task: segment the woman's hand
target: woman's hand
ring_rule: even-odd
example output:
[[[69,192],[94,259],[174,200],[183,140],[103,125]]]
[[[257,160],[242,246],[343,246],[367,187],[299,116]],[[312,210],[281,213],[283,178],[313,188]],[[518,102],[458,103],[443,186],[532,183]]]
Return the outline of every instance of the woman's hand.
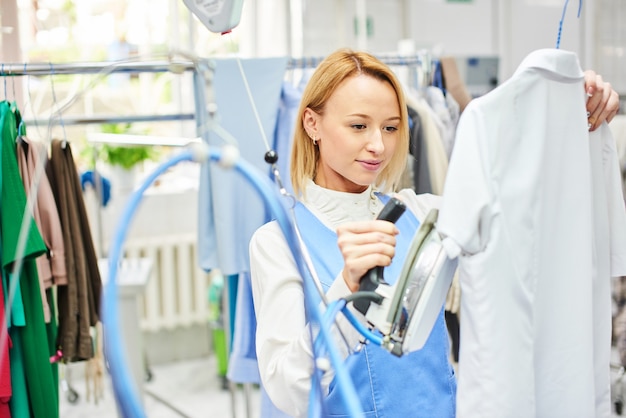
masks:
[[[344,280],[352,292],[358,291],[361,279],[369,269],[379,266],[388,266],[395,254],[396,236],[399,232],[396,226],[389,221],[377,220],[368,221],[352,222],[343,224],[337,228],[338,244],[344,259],[344,268],[342,274]]]
[[[609,82],[604,82],[601,76],[591,70],[585,71],[585,90],[588,97],[587,106],[589,130],[593,131],[599,127],[604,121],[610,122],[617,113],[619,109],[619,95],[613,89]]]

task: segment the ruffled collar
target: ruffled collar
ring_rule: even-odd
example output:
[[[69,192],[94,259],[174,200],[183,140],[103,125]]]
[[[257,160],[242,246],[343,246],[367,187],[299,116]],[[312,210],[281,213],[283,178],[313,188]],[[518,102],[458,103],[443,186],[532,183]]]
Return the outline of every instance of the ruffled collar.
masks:
[[[370,220],[375,218],[384,205],[376,195],[376,190],[370,185],[363,193],[353,193],[343,192],[327,189],[317,185],[312,180],[308,180],[306,187],[305,199],[301,202],[310,210],[325,224],[330,228],[334,230],[339,224],[350,221]]]

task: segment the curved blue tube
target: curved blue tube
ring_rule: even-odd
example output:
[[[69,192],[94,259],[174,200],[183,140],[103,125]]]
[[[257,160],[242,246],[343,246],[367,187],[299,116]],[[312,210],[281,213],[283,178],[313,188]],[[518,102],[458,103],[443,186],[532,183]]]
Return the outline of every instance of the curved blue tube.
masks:
[[[109,254],[109,271],[108,280],[103,293],[102,316],[106,341],[105,354],[108,360],[116,399],[123,417],[144,418],[145,414],[140,401],[137,389],[131,379],[119,329],[120,319],[118,313],[118,296],[116,282],[117,270],[128,228],[145,192],[159,176],[171,167],[183,161],[198,160],[197,154],[187,150],[173,157],[156,168],[131,196],[117,226]],[[343,364],[343,360],[334,346],[329,327],[325,325],[320,312],[321,301],[309,272],[304,268],[298,240],[283,199],[268,177],[244,160],[238,158],[234,163],[234,169],[246,178],[263,198],[280,226],[293,254],[302,277],[305,293],[305,307],[311,322],[320,324],[320,334],[336,374],[337,383],[342,390],[344,404],[354,417],[362,416],[362,409],[352,382]],[[208,161],[222,161],[222,153],[208,146]]]
[[[109,360],[109,368],[113,383],[114,394],[118,403],[120,411],[124,417],[132,417],[141,418],[145,416],[135,385],[130,376],[128,364],[123,347],[121,335],[118,331],[120,322],[118,311],[118,295],[116,283],[118,261],[121,257],[123,245],[132,218],[138,207],[144,193],[157,178],[168,169],[182,161],[193,160],[193,154],[189,151],[185,151],[159,166],[131,196],[123,212],[117,227],[110,250],[109,259],[108,279],[103,293],[102,318],[105,339],[104,350],[106,356]]]
[[[316,324],[322,324],[320,309],[321,299],[318,294],[309,271],[304,268],[299,243],[296,236],[294,227],[288,215],[280,195],[268,177],[259,172],[255,168],[244,160],[240,160],[235,168],[249,180],[270,207],[284,234],[291,249],[303,280],[305,300],[308,316]],[[343,364],[343,360],[333,343],[329,328],[325,326],[320,326],[320,334],[325,342],[330,360],[335,370],[335,376],[338,386],[342,388],[343,400],[347,410],[352,411],[352,416],[357,417],[363,416],[362,409],[352,382],[348,373]]]
[[[383,342],[382,338],[379,335],[375,334],[364,326],[345,305],[342,309],[342,313],[345,315],[348,320],[355,328],[362,335],[368,340],[373,343],[380,346]]]

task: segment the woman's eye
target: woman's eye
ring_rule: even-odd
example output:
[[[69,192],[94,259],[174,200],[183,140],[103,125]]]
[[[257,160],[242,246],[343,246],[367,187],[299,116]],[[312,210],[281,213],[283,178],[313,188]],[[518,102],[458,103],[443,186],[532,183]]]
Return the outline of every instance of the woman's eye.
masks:
[[[354,129],[361,130],[366,128],[366,125],[362,124],[353,124],[352,126]]]
[[[385,131],[390,132],[394,132],[398,130],[399,129],[395,126],[388,126],[384,128]]]

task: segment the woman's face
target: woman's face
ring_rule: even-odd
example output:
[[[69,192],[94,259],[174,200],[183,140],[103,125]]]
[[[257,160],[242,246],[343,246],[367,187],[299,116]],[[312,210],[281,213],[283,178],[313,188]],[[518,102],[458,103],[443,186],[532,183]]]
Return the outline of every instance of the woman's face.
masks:
[[[323,115],[318,114],[309,109],[305,111],[303,120],[308,132],[316,137],[320,154],[315,183],[329,189],[348,192],[361,192],[374,182],[379,174],[389,162],[399,140],[398,128],[401,121],[401,115],[396,94],[390,83],[381,81],[368,75],[358,75],[344,80],[327,101]]]

